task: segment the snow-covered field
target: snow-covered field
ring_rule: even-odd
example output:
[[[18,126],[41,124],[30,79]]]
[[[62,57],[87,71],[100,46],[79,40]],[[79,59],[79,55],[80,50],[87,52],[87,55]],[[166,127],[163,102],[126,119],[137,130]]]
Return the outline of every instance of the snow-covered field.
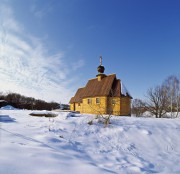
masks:
[[[0,174],[85,174],[144,174],[156,173],[169,174],[180,174],[180,119],[165,119],[145,118],[123,117],[113,117],[109,126],[105,128],[102,124],[96,122],[92,125],[86,124],[94,116],[76,114],[76,117],[71,117],[70,113],[66,112],[58,113],[58,117],[52,118],[38,117],[30,116],[31,111],[21,110],[0,110]]]

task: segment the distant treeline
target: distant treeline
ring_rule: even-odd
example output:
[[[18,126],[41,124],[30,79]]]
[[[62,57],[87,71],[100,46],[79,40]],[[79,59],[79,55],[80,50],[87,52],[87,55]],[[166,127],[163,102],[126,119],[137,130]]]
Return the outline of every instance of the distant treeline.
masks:
[[[49,110],[56,109],[60,107],[60,104],[55,102],[47,102],[39,99],[31,98],[33,97],[28,97],[15,93],[10,93],[6,94],[0,93],[0,100],[3,100],[8,104],[16,108],[22,109],[35,110]]]

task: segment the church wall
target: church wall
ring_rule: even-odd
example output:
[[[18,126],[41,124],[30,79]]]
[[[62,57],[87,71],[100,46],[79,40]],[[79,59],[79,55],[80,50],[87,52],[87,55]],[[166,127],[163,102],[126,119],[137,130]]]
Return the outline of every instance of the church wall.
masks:
[[[70,110],[75,111],[73,110],[80,112],[80,113],[93,114],[109,114],[118,116],[122,115],[126,116],[127,115],[131,115],[131,99],[128,97],[121,97],[123,98],[117,97],[110,97],[110,98],[103,96],[105,97],[91,97],[83,99],[82,103],[71,103],[70,106]],[[96,98],[98,98],[100,99],[100,103],[98,105],[96,102]],[[91,103],[88,103],[88,99],[92,100],[91,101]]]
[[[76,111],[81,112],[81,110],[82,104],[80,103],[76,103],[75,105]]]
[[[72,111],[76,110],[74,108],[74,103],[70,103],[70,110]]]
[[[116,116],[120,115],[120,97],[109,97],[108,99],[108,103],[107,114],[118,115]]]
[[[122,97],[121,99],[121,103],[120,108],[121,112],[120,115],[127,115],[125,116],[129,115],[130,117],[131,113],[131,99],[128,97]]]
[[[82,104],[83,103],[71,103],[70,106],[70,110],[73,111],[81,112]]]
[[[107,110],[107,97],[103,96],[105,97],[91,97],[83,99],[81,111],[81,113],[96,114],[106,114]],[[96,98],[99,98],[100,99],[100,103],[97,104],[96,102]],[[92,100],[91,101],[91,103],[88,103],[88,99]]]

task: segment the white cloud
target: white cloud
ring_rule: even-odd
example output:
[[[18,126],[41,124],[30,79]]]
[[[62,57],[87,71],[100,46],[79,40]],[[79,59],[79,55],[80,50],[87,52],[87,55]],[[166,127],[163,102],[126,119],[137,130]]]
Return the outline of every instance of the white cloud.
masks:
[[[17,32],[19,32],[23,29],[22,25],[19,24],[18,21],[17,22],[13,16],[13,10],[8,5],[2,4],[0,6],[0,14],[1,18],[0,23],[1,30],[9,30]]]
[[[41,19],[47,14],[52,11],[52,5],[53,1],[49,2],[49,3],[42,6],[40,8],[36,6],[38,5],[34,4],[33,4],[30,9],[31,11],[34,15],[36,17],[39,19]]]
[[[48,54],[48,50],[43,39],[37,38],[31,35],[27,35],[23,29],[22,31],[23,26],[13,17],[13,10],[9,6],[1,5],[0,8],[0,19],[2,27],[0,27],[0,87],[0,91],[8,91],[17,92],[24,95],[42,99],[50,101],[68,102],[72,95],[72,89],[69,88],[69,83],[73,82],[69,77],[68,67],[64,61],[64,53],[61,51],[55,53],[51,55]],[[79,60],[76,64],[73,65],[73,71],[80,67],[84,64],[83,60]]]
[[[82,59],[78,60],[76,61],[78,62],[73,63],[72,68],[74,71],[82,67],[83,65],[84,67],[84,60]]]

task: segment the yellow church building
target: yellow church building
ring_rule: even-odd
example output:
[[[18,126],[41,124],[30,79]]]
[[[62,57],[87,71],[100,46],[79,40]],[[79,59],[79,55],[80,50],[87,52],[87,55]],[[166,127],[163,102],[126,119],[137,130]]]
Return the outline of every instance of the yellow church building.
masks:
[[[70,103],[70,110],[73,111],[79,111],[80,113],[93,114],[109,114],[118,116],[122,115],[127,116],[131,115],[131,100],[132,98],[128,92],[129,91],[122,89],[124,88],[122,84],[120,79],[117,79],[116,74],[105,75],[104,72],[105,68],[102,64],[102,57],[100,57],[100,67],[99,65],[97,69],[98,71],[96,78],[91,79],[87,82],[86,86],[78,89],[74,97],[72,97],[69,103]]]

